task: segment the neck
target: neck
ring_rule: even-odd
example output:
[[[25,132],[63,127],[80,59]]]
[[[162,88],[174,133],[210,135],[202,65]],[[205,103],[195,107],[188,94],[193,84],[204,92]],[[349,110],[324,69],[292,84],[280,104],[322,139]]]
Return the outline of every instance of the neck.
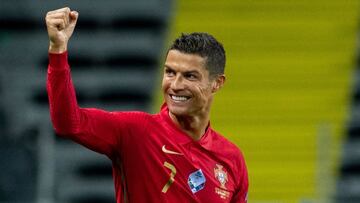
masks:
[[[209,122],[209,113],[204,113],[203,115],[187,116],[177,116],[169,112],[170,117],[178,127],[179,127],[191,137],[195,140],[199,140],[205,134],[207,126],[208,126]]]

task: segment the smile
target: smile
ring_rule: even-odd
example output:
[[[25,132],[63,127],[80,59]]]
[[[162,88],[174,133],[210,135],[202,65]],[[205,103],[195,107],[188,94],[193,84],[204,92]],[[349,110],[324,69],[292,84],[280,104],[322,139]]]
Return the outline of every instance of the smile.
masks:
[[[171,99],[177,102],[182,102],[186,101],[190,99],[190,97],[185,96],[171,95],[170,94]]]

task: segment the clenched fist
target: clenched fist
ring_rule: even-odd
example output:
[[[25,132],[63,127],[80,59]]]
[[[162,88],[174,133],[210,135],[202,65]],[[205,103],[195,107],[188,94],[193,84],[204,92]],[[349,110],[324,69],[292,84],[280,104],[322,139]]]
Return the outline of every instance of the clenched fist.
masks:
[[[66,51],[67,49],[67,44],[74,30],[78,17],[78,12],[74,11],[72,11],[67,7],[56,10],[47,12],[45,20],[46,20],[47,29],[50,42],[49,51],[51,53],[61,53]]]

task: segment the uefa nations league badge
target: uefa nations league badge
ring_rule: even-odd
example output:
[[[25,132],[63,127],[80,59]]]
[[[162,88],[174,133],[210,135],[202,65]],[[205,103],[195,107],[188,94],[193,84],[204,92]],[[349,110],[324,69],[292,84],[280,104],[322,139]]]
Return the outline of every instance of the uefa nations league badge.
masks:
[[[198,170],[190,174],[188,180],[188,184],[192,192],[195,193],[203,189],[205,185],[206,179],[201,169]]]

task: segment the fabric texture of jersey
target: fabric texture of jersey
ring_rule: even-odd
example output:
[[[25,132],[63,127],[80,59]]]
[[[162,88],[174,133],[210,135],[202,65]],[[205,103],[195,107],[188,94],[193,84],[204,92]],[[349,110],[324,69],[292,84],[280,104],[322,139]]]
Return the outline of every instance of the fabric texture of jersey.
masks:
[[[248,189],[248,175],[244,159],[239,149],[209,126],[200,140],[195,141],[174,124],[169,116],[167,105],[162,106],[161,111],[157,114],[150,114],[143,112],[110,112],[92,108],[82,108],[78,107],[74,88],[71,80],[70,69],[67,59],[67,52],[60,54],[49,54],[49,62],[47,84],[50,106],[50,113],[54,128],[59,135],[69,138],[92,150],[104,154],[112,161],[116,198],[117,203],[170,202],[209,202],[216,203],[220,202],[245,203]]]

